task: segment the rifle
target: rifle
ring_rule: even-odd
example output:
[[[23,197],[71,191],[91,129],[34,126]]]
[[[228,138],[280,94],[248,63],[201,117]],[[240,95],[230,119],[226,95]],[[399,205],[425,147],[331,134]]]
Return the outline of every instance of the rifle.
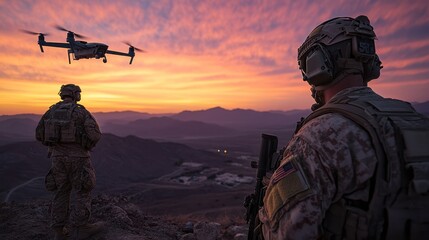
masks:
[[[279,164],[282,158],[285,148],[283,148],[277,153],[278,138],[275,136],[266,134],[262,134],[262,139],[260,153],[258,162],[254,161],[251,162],[251,168],[257,168],[256,184],[254,193],[249,195],[245,198],[244,207],[247,209],[245,218],[249,226],[248,235],[248,240],[255,240],[259,239],[258,235],[262,233],[256,231],[255,226],[256,222],[259,222],[258,213],[259,209],[263,206],[263,200],[267,186],[264,186],[263,180],[267,173],[271,173],[275,171]]]

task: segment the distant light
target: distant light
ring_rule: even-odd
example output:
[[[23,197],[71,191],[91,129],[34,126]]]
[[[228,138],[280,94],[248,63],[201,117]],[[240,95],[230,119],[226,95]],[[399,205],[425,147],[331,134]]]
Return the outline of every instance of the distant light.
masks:
[[[216,151],[219,153],[222,151],[219,149]]]
[[[227,150],[225,148],[224,153],[225,154],[227,154]]]

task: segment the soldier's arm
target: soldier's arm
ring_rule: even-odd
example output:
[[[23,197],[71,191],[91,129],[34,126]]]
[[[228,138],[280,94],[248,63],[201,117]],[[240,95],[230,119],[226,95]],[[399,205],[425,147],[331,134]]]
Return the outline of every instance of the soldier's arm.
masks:
[[[44,121],[47,117],[49,113],[49,109],[41,118],[38,123],[37,127],[36,128],[35,134],[36,140],[42,142],[44,137]]]
[[[263,223],[263,231],[265,239],[317,239],[321,233],[320,228],[324,214],[331,203],[336,190],[334,178],[328,167],[320,158],[317,152],[313,149],[302,139],[296,138],[289,145],[287,151],[281,165],[272,176],[270,182],[264,201],[264,207],[259,214],[260,218]]]
[[[88,137],[94,144],[98,142],[100,140],[101,136],[101,132],[97,123],[94,117],[87,111],[87,113],[85,117],[84,125],[85,131]]]
[[[375,154],[368,134],[350,120],[338,115],[327,114],[311,121],[291,140],[285,153],[285,157],[282,162],[282,166],[288,162],[295,163],[296,171],[288,174],[276,183],[271,180],[266,196],[271,195],[271,203],[266,201],[269,197],[264,198],[264,206],[271,206],[271,209],[265,208],[259,213],[265,224],[264,229],[264,234],[275,236],[279,239],[315,239],[320,237],[323,218],[331,204],[352,193],[363,200],[368,185],[368,181],[372,175],[376,161]],[[280,201],[274,199],[282,199]]]

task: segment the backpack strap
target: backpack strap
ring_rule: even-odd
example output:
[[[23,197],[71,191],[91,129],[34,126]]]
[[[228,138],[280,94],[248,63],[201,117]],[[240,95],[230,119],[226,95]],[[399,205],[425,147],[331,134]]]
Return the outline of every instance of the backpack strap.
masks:
[[[427,145],[429,138],[429,119],[415,111],[413,107],[408,103],[393,99],[373,98],[368,98],[363,100],[355,99],[344,99],[340,102],[328,103],[311,114],[302,122],[302,126],[321,115],[329,113],[336,113],[350,119],[364,129],[370,136],[378,161],[373,175],[370,180],[370,189],[368,202],[363,205],[359,203],[360,214],[368,220],[368,239],[393,238],[411,236],[417,237],[425,236],[419,233],[429,233],[429,217],[424,214],[428,207],[429,197],[429,149]],[[326,218],[332,215],[337,216],[346,216],[342,220],[349,222],[354,219],[348,216],[357,213],[349,210],[358,204],[346,201],[341,204],[335,203],[327,212]],[[335,238],[343,238],[343,230],[354,233],[357,237],[359,231],[348,228],[349,224],[344,225],[340,228],[334,225],[342,221],[326,219],[324,226],[328,232],[327,236],[331,235]],[[391,150],[382,129],[382,122],[391,124],[394,128],[396,151]],[[391,179],[392,171],[400,171],[399,179]]]
[[[368,211],[373,208],[376,212],[372,211],[373,216],[369,219],[383,219],[383,212],[384,198],[373,198],[375,191],[384,192],[384,195],[387,194],[388,179],[387,148],[382,139],[379,131],[378,124],[375,119],[370,116],[365,110],[360,107],[354,105],[348,104],[328,103],[312,113],[303,121],[302,126],[304,125],[313,119],[325,114],[332,113],[339,114],[353,121],[366,131],[370,137],[378,160],[373,177],[370,180],[370,189],[368,202],[358,204],[361,210]],[[380,236],[383,229],[379,224],[377,220],[373,223],[368,223],[369,226],[373,226],[369,230],[370,239],[376,239],[376,236]],[[339,207],[344,208],[342,216],[350,216],[355,214],[347,212],[356,207],[350,201],[345,204],[343,203],[333,209],[340,213]],[[333,229],[342,230],[343,228],[339,229],[336,221],[332,224],[327,220],[325,227],[332,232]],[[340,237],[342,232],[338,232],[333,234]],[[333,213],[333,215],[338,215],[337,213]],[[348,206],[352,204],[351,208]],[[376,177],[377,174],[380,177]]]
[[[380,135],[378,128],[378,123],[371,117],[361,108],[353,105],[345,104],[328,103],[322,107],[312,113],[302,122],[301,127],[310,121],[322,115],[330,113],[334,113],[339,114],[351,120],[357,124],[365,130],[369,135],[371,139],[380,164],[385,163],[386,159],[386,154],[387,150],[385,145],[381,143],[383,142]],[[387,175],[385,171],[382,178],[387,180]]]
[[[68,119],[72,120],[70,119],[72,119],[72,115],[76,107],[78,107],[78,104],[74,103],[72,103],[72,104],[69,111],[68,112]]]

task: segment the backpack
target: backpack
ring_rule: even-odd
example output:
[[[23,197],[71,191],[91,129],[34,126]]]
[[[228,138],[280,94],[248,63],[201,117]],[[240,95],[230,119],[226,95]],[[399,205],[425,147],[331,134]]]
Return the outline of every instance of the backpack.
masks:
[[[429,118],[417,113],[409,103],[397,100],[384,98],[375,94],[367,97],[353,97],[328,103],[311,114],[299,124],[298,129],[311,120],[326,113],[336,113],[350,119],[361,127],[369,134],[377,156],[377,166],[370,182],[370,190],[368,202],[356,201],[350,201],[344,198],[337,202],[333,203],[327,212],[323,223],[324,239],[423,239],[429,235]],[[393,151],[387,142],[386,134],[383,128],[387,124],[393,125],[397,151]],[[367,228],[360,228],[359,221],[365,221]],[[399,172],[399,179],[391,177],[394,171]]]
[[[47,145],[51,145],[57,143],[77,143],[77,129],[75,121],[73,121],[72,116],[73,112],[78,105],[75,103],[64,103],[60,102],[52,106],[47,115],[47,118],[44,119],[44,133],[43,142]]]

